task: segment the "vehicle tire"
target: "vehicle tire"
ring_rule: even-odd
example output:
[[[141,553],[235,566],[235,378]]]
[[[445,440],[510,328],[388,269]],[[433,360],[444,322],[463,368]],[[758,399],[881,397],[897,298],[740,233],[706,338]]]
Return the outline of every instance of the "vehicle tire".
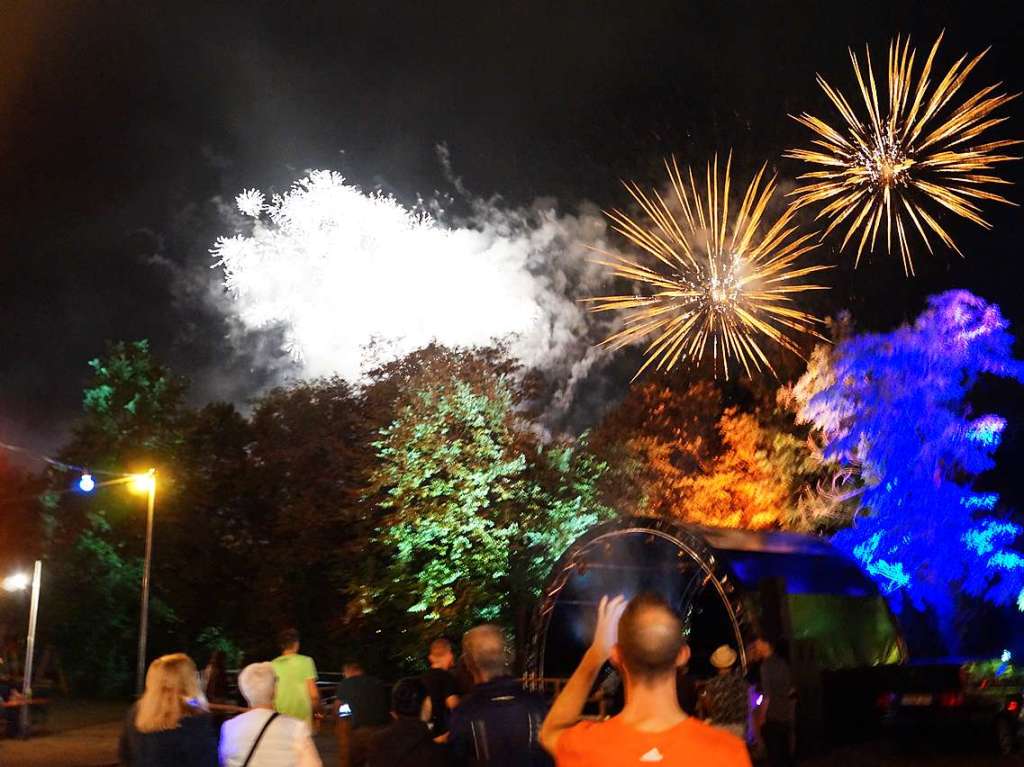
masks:
[[[995,727],[995,745],[998,754],[1002,756],[1009,756],[1015,752],[1017,744],[1017,734],[1011,722],[1004,717],[1001,717],[996,720]]]

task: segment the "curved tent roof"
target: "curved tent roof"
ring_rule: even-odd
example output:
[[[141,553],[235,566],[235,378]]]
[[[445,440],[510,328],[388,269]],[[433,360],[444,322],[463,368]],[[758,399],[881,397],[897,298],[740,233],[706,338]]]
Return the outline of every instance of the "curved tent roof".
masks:
[[[745,667],[745,645],[765,628],[766,616],[765,583],[771,584],[787,616],[787,638],[811,647],[821,668],[843,668],[899,662],[907,657],[899,630],[875,583],[849,558],[822,539],[806,535],[701,527],[663,518],[625,517],[596,526],[571,545],[556,565],[536,611],[529,669],[538,676],[564,676],[574,667],[592,629],[594,607],[602,594],[624,593],[628,596],[648,589],[661,593],[685,617],[696,662],[721,642],[735,646]]]

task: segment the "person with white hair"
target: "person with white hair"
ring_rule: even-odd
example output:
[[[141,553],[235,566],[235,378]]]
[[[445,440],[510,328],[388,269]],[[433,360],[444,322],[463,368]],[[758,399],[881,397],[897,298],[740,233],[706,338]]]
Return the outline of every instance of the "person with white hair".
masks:
[[[311,736],[309,725],[304,721],[274,711],[274,701],[277,679],[272,663],[254,663],[244,668],[238,676],[238,687],[252,709],[225,722],[222,727],[219,750],[221,767],[322,767],[322,763]]]

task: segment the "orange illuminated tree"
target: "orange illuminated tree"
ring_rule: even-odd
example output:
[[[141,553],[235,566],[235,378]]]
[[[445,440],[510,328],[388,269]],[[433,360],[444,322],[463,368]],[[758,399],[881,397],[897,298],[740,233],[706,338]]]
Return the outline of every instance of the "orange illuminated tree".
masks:
[[[806,487],[812,487],[823,467],[792,417],[765,401],[746,410],[723,406],[721,391],[712,383],[698,382],[684,388],[654,381],[632,387],[624,402],[609,414],[591,436],[592,447],[611,467],[603,482],[604,499],[622,512],[672,517],[699,524],[752,529],[806,529],[802,510]]]
[[[813,470],[809,453],[797,437],[766,425],[754,414],[740,412],[734,407],[726,410],[716,424],[722,441],[722,450],[709,467],[708,472],[689,476],[685,482],[682,501],[671,509],[673,514],[691,522],[709,525],[750,529],[786,528],[795,526],[794,512],[798,505],[804,475]]]

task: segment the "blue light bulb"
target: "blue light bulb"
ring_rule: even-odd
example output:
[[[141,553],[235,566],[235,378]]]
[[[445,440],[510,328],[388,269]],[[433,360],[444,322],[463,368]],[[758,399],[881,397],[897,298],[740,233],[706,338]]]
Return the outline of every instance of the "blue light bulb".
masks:
[[[95,487],[95,482],[91,474],[87,473],[83,473],[78,483],[78,486],[81,491],[87,493],[91,492]]]

